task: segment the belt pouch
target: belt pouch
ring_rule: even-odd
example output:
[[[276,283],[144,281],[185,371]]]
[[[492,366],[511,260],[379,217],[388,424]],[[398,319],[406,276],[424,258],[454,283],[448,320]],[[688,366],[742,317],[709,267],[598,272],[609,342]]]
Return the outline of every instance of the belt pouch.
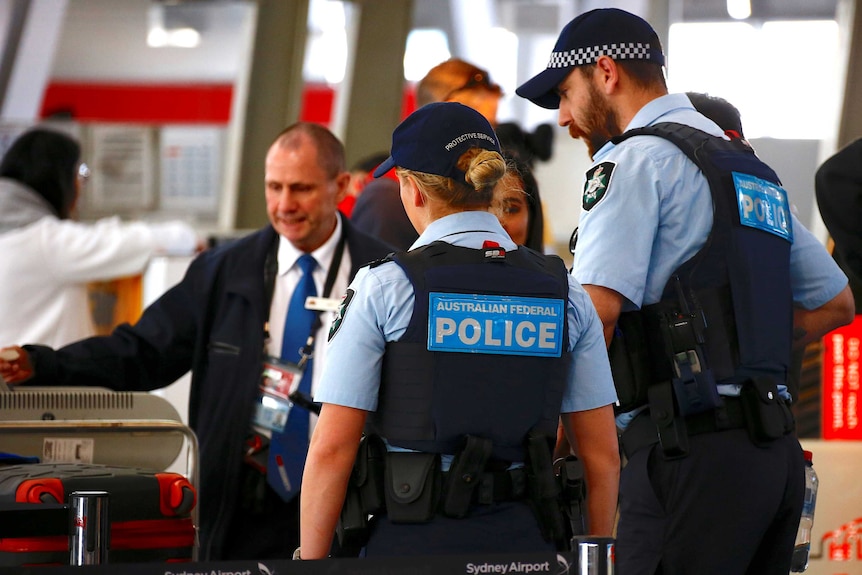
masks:
[[[766,443],[781,437],[793,429],[793,420],[791,412],[779,395],[775,380],[767,376],[760,376],[751,379],[742,386],[740,397],[746,425],[750,438],[755,444]]]
[[[444,515],[455,518],[462,518],[466,516],[475,490],[479,483],[480,475],[484,470],[492,450],[492,440],[468,435],[465,446],[457,453],[447,474],[445,483],[442,510]]]
[[[387,452],[386,457],[385,486],[385,499],[388,518],[394,523],[422,523],[430,521],[436,513],[440,498],[441,485],[440,456],[435,453],[401,452]]]
[[[675,406],[673,396],[673,388],[671,382],[667,381],[650,386],[648,391],[651,420],[655,423],[657,430],[660,445],[666,459],[671,459],[684,457],[688,454],[689,448],[688,434],[684,418],[675,412]]]
[[[353,472],[355,482],[358,487],[358,492],[364,511],[369,514],[373,514],[382,510],[384,506],[384,470],[386,449],[382,438],[376,435],[367,435],[362,438]]]

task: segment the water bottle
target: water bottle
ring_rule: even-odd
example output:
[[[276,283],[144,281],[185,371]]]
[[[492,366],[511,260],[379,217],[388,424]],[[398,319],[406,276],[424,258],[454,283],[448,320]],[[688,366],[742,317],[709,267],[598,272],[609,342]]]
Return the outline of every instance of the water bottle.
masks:
[[[811,534],[813,523],[818,485],[818,478],[813,466],[813,455],[811,451],[804,451],[805,463],[805,489],[803,507],[791,563],[791,571],[795,573],[803,572],[808,568]]]

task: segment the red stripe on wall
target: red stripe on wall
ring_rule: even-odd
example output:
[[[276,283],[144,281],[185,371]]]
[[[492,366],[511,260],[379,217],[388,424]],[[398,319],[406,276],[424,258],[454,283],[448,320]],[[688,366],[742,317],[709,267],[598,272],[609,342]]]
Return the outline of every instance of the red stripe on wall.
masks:
[[[332,117],[335,94],[334,89],[326,85],[309,84],[303,87],[302,102],[302,106],[300,114],[300,121],[319,123],[329,127]]]
[[[232,84],[131,84],[66,82],[56,81],[49,83],[44,96],[40,113],[41,118],[60,115],[79,121],[118,122],[165,124],[227,124],[230,119],[232,96]],[[303,89],[300,120],[329,125],[332,117],[335,94],[333,87],[323,84],[307,84]],[[415,109],[415,99],[413,87],[406,84],[402,104],[402,119]]]
[[[227,124],[230,118],[232,86],[227,84],[106,84],[63,82],[51,82],[46,89],[40,113],[43,118],[55,115],[63,115],[79,121],[129,122],[144,123],[204,123]]]

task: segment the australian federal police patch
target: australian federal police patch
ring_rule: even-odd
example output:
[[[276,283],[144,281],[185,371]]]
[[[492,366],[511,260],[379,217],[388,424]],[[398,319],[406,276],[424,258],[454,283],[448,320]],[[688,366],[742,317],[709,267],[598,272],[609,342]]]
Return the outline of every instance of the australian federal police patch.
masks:
[[[510,296],[430,292],[429,299],[428,350],[461,353],[476,353],[549,357],[560,357],[562,351],[565,316],[565,302],[561,299]]]
[[[610,185],[612,177],[616,164],[613,162],[602,162],[589,170],[586,174],[586,181],[584,187],[582,206],[585,211],[590,211],[605,195]]]
[[[780,186],[752,175],[736,172],[732,172],[733,181],[737,194],[740,221],[742,225],[769,232],[793,243],[793,235],[790,205],[786,191]]]
[[[355,293],[353,289],[348,289],[342,301],[337,314],[331,325],[328,336],[327,341],[332,340],[342,323],[348,307]]]

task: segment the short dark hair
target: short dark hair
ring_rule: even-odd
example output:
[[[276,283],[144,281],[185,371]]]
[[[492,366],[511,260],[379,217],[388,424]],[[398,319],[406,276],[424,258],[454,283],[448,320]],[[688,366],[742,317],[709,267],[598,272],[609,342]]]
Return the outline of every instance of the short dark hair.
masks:
[[[34,128],[19,136],[11,145],[0,162],[0,176],[16,181],[28,187],[47,201],[60,219],[68,219],[75,200],[77,191],[76,186],[77,170],[81,152],[80,146],[75,139],[59,131],[41,128]]]
[[[696,110],[714,122],[724,131],[735,131],[740,137],[744,138],[741,120],[741,115],[738,109],[726,99],[705,93],[693,92],[686,92],[686,94]]]
[[[625,71],[637,86],[643,88],[660,87],[667,89],[663,66],[654,62],[634,60],[615,60],[614,61],[618,67]],[[595,68],[596,63],[577,66],[584,77],[589,77]]]
[[[362,157],[351,165],[351,171],[370,172],[389,158],[389,151],[383,151]]]

